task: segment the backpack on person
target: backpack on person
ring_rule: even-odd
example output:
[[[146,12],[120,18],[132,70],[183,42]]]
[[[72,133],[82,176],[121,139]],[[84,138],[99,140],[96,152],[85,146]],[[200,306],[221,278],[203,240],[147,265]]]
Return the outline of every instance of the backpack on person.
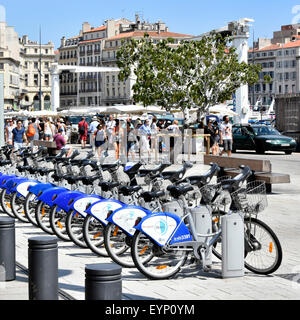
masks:
[[[27,134],[28,137],[33,137],[36,133],[36,131],[33,125],[31,123],[28,127]]]
[[[85,121],[82,125],[82,126],[79,127],[79,133],[81,136],[85,135],[86,130],[85,125]]]

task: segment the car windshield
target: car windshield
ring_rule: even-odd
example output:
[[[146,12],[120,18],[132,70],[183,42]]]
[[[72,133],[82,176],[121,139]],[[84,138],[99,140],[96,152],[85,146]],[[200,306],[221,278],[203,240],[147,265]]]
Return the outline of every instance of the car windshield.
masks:
[[[263,135],[281,135],[276,129],[272,127],[262,126],[260,127],[253,127],[253,129],[256,135],[260,136]]]

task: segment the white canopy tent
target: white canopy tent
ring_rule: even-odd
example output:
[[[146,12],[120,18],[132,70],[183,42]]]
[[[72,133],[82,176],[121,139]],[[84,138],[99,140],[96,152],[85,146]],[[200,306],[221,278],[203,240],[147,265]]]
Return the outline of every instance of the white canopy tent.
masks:
[[[112,113],[119,114],[140,114],[140,115],[149,113],[153,113],[162,114],[166,113],[166,111],[159,107],[155,106],[149,106],[145,107],[140,105],[116,105],[112,107],[109,107],[109,111]]]
[[[221,104],[219,105],[214,106],[210,108],[209,107],[209,112],[213,114],[216,114],[232,116],[237,116],[239,115],[235,112],[229,107],[225,104]]]

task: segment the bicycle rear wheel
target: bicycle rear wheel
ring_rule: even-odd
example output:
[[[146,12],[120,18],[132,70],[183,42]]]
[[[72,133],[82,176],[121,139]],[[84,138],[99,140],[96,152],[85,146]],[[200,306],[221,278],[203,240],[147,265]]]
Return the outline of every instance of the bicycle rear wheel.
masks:
[[[184,250],[185,249],[179,250],[168,250],[160,247],[154,243],[141,232],[137,231],[134,236],[132,244],[132,249],[131,251],[133,260],[138,270],[150,280],[158,280],[169,279],[173,277],[180,272],[181,268],[185,263],[188,257],[188,251]]]
[[[245,241],[245,267],[250,271],[257,274],[264,275],[268,275],[274,273],[280,267],[282,260],[282,250],[280,242],[276,235],[268,225],[261,221],[257,219],[253,218],[246,218],[245,221],[246,228]]]
[[[67,233],[70,238],[75,244],[81,248],[88,248],[88,247],[84,239],[83,234],[84,217],[82,216],[78,213],[75,214],[75,210],[71,210],[68,214],[66,220],[66,227]]]
[[[131,248],[130,248],[132,241],[132,237],[130,237],[126,234],[117,226],[109,222],[105,229],[104,238],[105,247],[110,258],[116,263],[126,268],[134,268],[135,265],[132,259],[131,252]]]
[[[20,195],[18,198],[17,194],[18,195],[17,191],[12,194],[11,201],[11,209],[14,214],[20,221],[25,223],[29,223],[29,222],[25,214],[24,206],[25,202],[25,198],[24,197]]]
[[[99,256],[104,257],[108,257],[108,255],[106,249],[104,245],[104,229],[105,227],[101,222],[90,215],[88,215],[85,219],[83,229],[83,235],[86,243],[92,252]]]
[[[49,217],[50,225],[53,231],[57,237],[64,241],[71,241],[70,237],[69,237],[66,229],[66,225],[67,213],[62,209],[61,209],[56,205],[51,208],[51,209]]]

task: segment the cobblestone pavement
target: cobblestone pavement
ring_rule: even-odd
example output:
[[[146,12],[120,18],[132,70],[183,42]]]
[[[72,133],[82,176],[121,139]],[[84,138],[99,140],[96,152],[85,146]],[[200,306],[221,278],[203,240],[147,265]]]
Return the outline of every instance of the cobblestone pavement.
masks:
[[[205,273],[197,269],[191,270],[186,270],[173,279],[165,281],[150,281],[145,278],[135,269],[123,269],[123,299],[128,300],[150,299],[171,300],[300,300],[300,256],[299,252],[300,236],[300,217],[299,213],[300,201],[300,153],[289,156],[273,153],[263,156],[259,156],[253,153],[242,153],[234,156],[249,158],[271,159],[274,172],[290,174],[292,182],[288,185],[273,185],[273,193],[268,196],[269,208],[258,217],[270,226],[275,232],[279,238],[283,249],[283,259],[282,264],[275,274],[268,276],[260,276],[246,271],[245,277],[225,280],[221,278],[221,266],[220,261],[214,259],[212,273]],[[109,258],[99,258],[87,249],[80,249],[72,243],[59,241],[59,287],[79,301],[84,299],[85,264],[112,262]],[[45,234],[31,225],[16,222],[16,245],[17,261],[24,266],[28,267],[28,238]],[[17,269],[17,280],[12,282],[0,283],[0,300],[28,300],[28,290],[27,277],[21,270]],[[201,164],[197,164],[187,173],[190,175],[205,171],[209,168]]]

